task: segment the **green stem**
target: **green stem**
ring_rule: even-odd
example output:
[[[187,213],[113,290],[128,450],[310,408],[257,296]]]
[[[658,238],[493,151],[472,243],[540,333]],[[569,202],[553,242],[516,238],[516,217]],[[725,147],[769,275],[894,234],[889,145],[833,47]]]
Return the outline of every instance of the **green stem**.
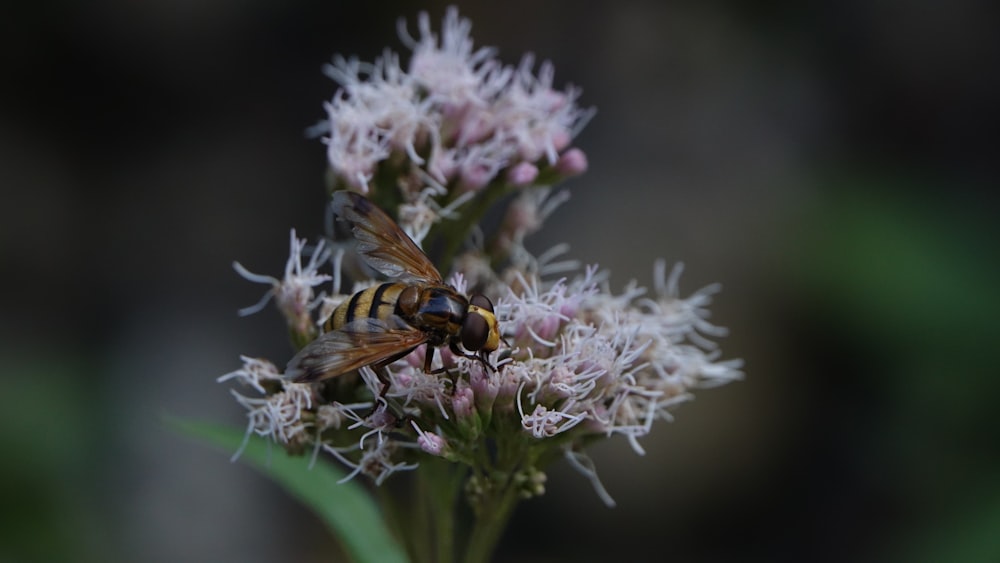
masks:
[[[451,563],[455,558],[455,515],[459,498],[467,471],[464,467],[441,459],[424,459],[415,473],[413,484],[414,492],[410,499],[412,503],[410,520],[406,529],[408,550],[411,560],[417,563]]]
[[[467,472],[464,467],[442,459],[435,459],[430,463],[424,462],[423,474],[428,480],[429,485],[428,489],[432,496],[430,505],[431,513],[435,526],[437,559],[437,563],[449,563],[455,559],[455,517],[458,501],[465,478]]]
[[[466,204],[459,215],[455,220],[445,220],[437,224],[432,230],[427,240],[432,244],[443,240],[443,249],[438,261],[441,271],[447,276],[456,255],[466,241],[469,233],[474,226],[479,223],[486,211],[502,196],[507,192],[507,182],[499,181],[491,184],[477,196]]]
[[[412,563],[432,563],[432,530],[434,524],[428,502],[432,499],[427,481],[424,477],[422,468],[419,468],[413,482],[414,490],[410,500],[412,504],[410,508],[411,516],[407,531],[410,537],[408,539],[409,553]]]
[[[498,439],[495,445],[495,455],[492,460],[487,459],[484,465],[479,466],[480,483],[487,487],[473,504],[473,510],[475,517],[466,547],[464,561],[474,563],[485,563],[490,560],[520,497],[523,483],[518,482],[517,476],[525,467],[533,467],[537,457],[537,452],[522,440],[516,433],[513,438]]]
[[[487,563],[491,558],[514,509],[518,499],[518,489],[515,485],[512,478],[508,476],[506,482],[495,494],[484,500],[477,511],[473,527],[470,534],[463,561],[470,563]]]

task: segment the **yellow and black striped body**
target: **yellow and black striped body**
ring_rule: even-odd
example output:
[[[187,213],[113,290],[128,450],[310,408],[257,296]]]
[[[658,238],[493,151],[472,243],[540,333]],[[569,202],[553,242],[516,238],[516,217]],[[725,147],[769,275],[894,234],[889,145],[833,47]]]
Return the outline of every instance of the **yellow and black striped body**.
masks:
[[[331,207],[335,216],[347,224],[358,243],[358,254],[375,270],[386,276],[401,281],[385,282],[358,292],[339,305],[324,324],[324,333],[304,345],[289,362],[284,374],[286,378],[298,383],[317,382],[370,366],[383,384],[377,399],[384,401],[390,382],[386,366],[426,344],[423,369],[428,374],[446,372],[444,365],[437,370],[432,368],[436,348],[447,346],[454,356],[478,361],[485,370],[496,372],[496,367],[489,363],[487,355],[497,350],[502,339],[492,302],[484,295],[464,296],[445,283],[439,271],[412,239],[384,212],[363,196],[348,190],[333,193]]]
[[[386,282],[360,291],[339,305],[324,325],[324,331],[337,330],[357,318],[369,317],[385,320],[393,314],[399,314],[395,311],[399,296],[408,285],[396,282]]]
[[[338,306],[324,325],[324,331],[338,330],[357,319],[370,318],[388,321],[394,316],[426,334],[431,345],[440,346],[459,335],[469,309],[469,301],[450,287],[443,285],[428,285],[397,282],[386,282],[360,291]]]

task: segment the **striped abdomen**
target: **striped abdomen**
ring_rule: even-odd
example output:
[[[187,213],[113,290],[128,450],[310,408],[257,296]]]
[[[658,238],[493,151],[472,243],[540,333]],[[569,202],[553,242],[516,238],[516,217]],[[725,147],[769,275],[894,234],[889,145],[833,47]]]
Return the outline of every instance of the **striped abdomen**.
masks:
[[[335,310],[324,326],[324,331],[337,330],[355,319],[367,317],[385,320],[394,314],[403,316],[398,308],[400,294],[410,286],[406,284],[397,282],[388,282],[362,290],[355,294],[348,300],[340,304]]]

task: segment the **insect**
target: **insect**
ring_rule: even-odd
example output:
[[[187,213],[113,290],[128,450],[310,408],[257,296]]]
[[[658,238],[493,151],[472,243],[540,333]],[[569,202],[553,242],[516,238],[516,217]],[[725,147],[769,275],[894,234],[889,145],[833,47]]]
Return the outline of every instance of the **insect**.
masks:
[[[333,213],[350,226],[360,255],[371,267],[394,280],[362,290],[338,306],[324,325],[324,333],[300,350],[290,361],[285,373],[296,382],[314,382],[334,377],[370,365],[383,384],[379,397],[383,398],[389,386],[386,366],[410,353],[421,344],[428,344],[423,368],[426,373],[441,373],[430,370],[435,349],[447,345],[454,354],[477,360],[487,369],[496,370],[487,360],[488,354],[498,348],[501,337],[491,301],[485,296],[477,295],[467,298],[445,283],[441,275],[428,258],[388,215],[363,196],[349,191],[338,191],[332,196]]]

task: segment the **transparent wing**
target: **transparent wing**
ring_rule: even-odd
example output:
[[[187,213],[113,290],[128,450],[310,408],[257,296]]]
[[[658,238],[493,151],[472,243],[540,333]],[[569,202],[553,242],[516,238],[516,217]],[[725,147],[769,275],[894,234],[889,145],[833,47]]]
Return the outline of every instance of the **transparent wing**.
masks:
[[[392,219],[369,200],[359,194],[348,191],[338,191],[333,194],[332,207],[334,214],[350,224],[354,236],[358,243],[358,251],[370,266],[389,277],[413,281],[424,281],[437,284],[442,283],[442,276],[424,253]]]
[[[387,321],[371,318],[357,319],[337,330],[324,333],[297,353],[288,363],[284,377],[298,383],[317,381],[337,376],[362,367],[403,356],[427,340],[426,334],[412,327],[394,315]]]

